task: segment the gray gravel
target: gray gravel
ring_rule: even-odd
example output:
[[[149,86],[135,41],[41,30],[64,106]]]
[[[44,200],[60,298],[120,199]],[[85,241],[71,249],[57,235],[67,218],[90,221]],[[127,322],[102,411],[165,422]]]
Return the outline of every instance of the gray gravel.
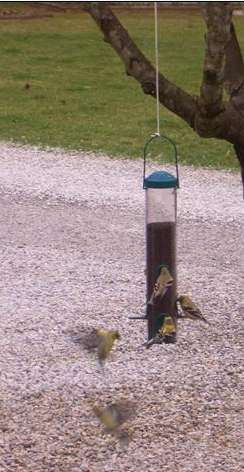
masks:
[[[244,468],[243,401],[243,324],[244,306],[243,201],[239,174],[181,167],[181,188],[178,193],[178,290],[192,295],[212,324],[208,326],[187,321],[179,323],[178,343],[174,345],[154,346],[148,353],[142,346],[146,338],[145,322],[130,322],[127,317],[140,312],[145,299],[144,252],[144,193],[141,187],[142,162],[76,153],[65,153],[61,150],[45,150],[1,143],[0,148],[0,224],[1,254],[0,383],[0,471],[15,472],[121,472],[145,472],[239,472]],[[127,424],[133,437],[126,451],[113,437],[106,435],[91,411],[93,401],[105,402],[127,398],[137,403],[136,417]],[[73,341],[85,325],[118,328],[123,338],[113,353],[103,376],[94,359]]]

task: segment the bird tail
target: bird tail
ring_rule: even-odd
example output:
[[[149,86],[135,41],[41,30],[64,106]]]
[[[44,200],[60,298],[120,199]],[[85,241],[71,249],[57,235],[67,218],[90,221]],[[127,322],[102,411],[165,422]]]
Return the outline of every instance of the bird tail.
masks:
[[[160,336],[155,336],[155,337],[151,339],[144,344],[147,349],[151,347],[154,344],[161,344],[162,339],[160,338],[158,337]]]
[[[201,319],[202,319],[202,322],[203,320],[206,324],[210,325],[211,324],[203,315]]]
[[[150,298],[148,302],[147,301],[147,305],[154,305],[153,301],[154,297],[154,293],[152,293]]]
[[[147,350],[148,349],[155,343],[154,338],[153,337],[152,339],[144,344]]]
[[[131,438],[128,432],[126,431],[119,431],[121,432],[117,433],[117,437],[119,441],[121,447],[123,448],[127,448],[130,442]]]

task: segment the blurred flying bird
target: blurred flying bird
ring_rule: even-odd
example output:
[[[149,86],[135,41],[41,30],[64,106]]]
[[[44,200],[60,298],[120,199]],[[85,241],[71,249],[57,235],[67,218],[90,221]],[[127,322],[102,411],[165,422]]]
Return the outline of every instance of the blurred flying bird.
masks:
[[[100,364],[103,365],[105,361],[110,353],[113,347],[115,342],[120,339],[120,335],[118,331],[116,330],[110,330],[99,329],[97,330],[98,344],[98,356]]]
[[[100,365],[104,364],[111,351],[113,347],[115,342],[120,339],[120,333],[116,330],[110,330],[90,328],[84,328],[84,332],[80,335],[75,337],[74,341],[80,344],[89,352],[95,351],[97,353]]]
[[[179,303],[182,310],[183,314],[182,318],[185,318],[194,320],[198,320],[205,321],[203,322],[210,324],[207,320],[203,315],[200,310],[195,303],[191,300],[189,296],[183,295],[182,295],[177,298],[177,300]]]
[[[149,299],[148,304],[152,305],[156,302],[158,298],[162,299],[166,293],[168,289],[173,283],[173,279],[167,267],[163,265],[161,266],[160,267],[160,272],[156,280],[150,300]]]
[[[127,431],[122,431],[121,428],[124,423],[134,415],[135,411],[135,405],[128,401],[119,401],[121,402],[112,403],[108,405],[104,408],[94,405],[93,407],[93,411],[96,416],[105,428],[106,433],[114,435],[124,444],[128,443],[129,439],[129,435]]]

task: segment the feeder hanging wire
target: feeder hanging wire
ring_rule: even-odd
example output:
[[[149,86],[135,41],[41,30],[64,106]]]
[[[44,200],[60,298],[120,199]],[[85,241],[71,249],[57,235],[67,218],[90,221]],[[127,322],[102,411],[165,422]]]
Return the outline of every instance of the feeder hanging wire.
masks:
[[[155,1],[154,3],[154,7],[155,27],[155,54],[156,74],[156,112],[157,126],[157,130],[155,134],[156,136],[160,136],[160,122],[159,105],[160,107],[159,98],[159,50],[158,29],[158,16],[157,1]]]

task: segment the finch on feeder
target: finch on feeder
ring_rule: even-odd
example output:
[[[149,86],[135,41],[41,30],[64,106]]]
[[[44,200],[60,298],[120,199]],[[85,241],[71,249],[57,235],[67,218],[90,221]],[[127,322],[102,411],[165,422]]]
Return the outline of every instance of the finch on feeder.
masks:
[[[163,342],[171,342],[175,339],[176,333],[176,325],[174,320],[172,316],[168,314],[167,313],[164,317],[164,321],[162,326],[157,333],[157,335],[146,343],[146,348],[150,347],[154,344],[160,344]]]
[[[166,314],[164,318],[163,326],[160,329],[158,333],[160,334],[158,335],[162,337],[169,336],[174,336],[176,333],[176,325],[174,320],[172,316],[167,314]]]
[[[183,318],[185,318],[195,320],[200,320],[206,322],[204,323],[209,323],[205,317],[203,315],[200,310],[195,303],[191,300],[189,296],[183,295],[182,295],[177,298],[177,300],[179,303],[183,313]]]
[[[173,279],[167,267],[163,265],[161,266],[160,267],[160,272],[155,283],[153,291],[149,301],[148,302],[149,305],[154,305],[155,301],[157,301],[158,298],[162,299],[166,293],[168,289],[173,283]]]

